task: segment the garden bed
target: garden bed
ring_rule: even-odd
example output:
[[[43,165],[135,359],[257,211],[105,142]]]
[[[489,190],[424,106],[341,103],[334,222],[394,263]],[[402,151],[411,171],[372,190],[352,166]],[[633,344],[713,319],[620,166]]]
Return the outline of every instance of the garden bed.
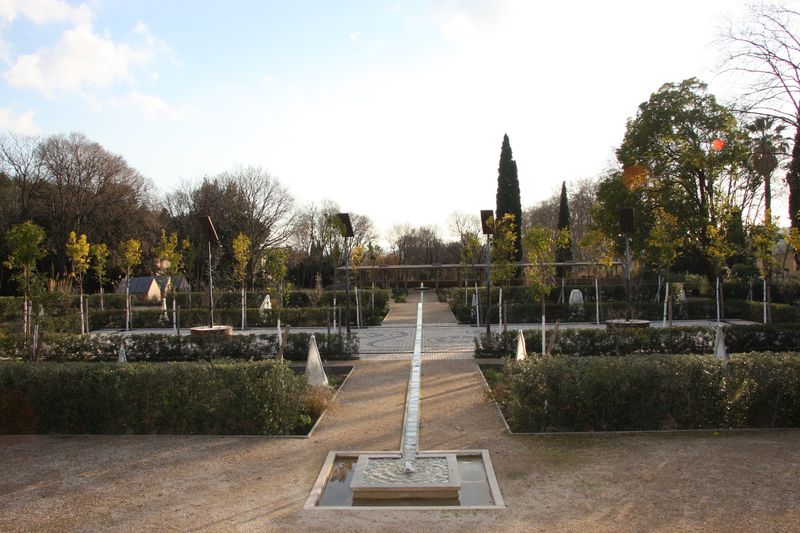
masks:
[[[495,365],[482,365],[481,370],[511,432],[525,433],[766,428],[800,428],[800,353],[736,353],[728,363],[710,356],[684,355],[656,355],[636,357],[560,357],[530,358],[520,363],[509,363],[499,368]]]
[[[58,363],[0,362],[0,433],[77,434],[174,434],[307,436],[333,401],[334,388],[342,385],[352,367],[339,367],[331,376],[332,389],[326,390],[308,387],[302,374],[283,362],[264,361],[260,362],[199,362],[152,364],[148,363]]]

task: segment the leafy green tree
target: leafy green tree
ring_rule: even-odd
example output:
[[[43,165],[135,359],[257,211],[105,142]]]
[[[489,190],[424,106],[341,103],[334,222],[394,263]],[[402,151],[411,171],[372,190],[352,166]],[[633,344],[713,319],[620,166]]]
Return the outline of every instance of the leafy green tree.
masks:
[[[80,322],[81,334],[87,333],[87,326],[86,328],[83,301],[83,283],[84,275],[88,270],[90,262],[90,246],[84,233],[78,237],[75,231],[70,231],[68,235],[65,251],[71,265],[71,277],[78,280],[79,292]]]
[[[90,251],[91,261],[96,279],[99,285],[100,297],[100,306],[101,310],[104,310],[104,284],[106,280],[107,268],[109,252],[108,247],[105,243],[90,244]]]
[[[601,310],[600,274],[602,269],[604,270],[603,274],[609,273],[613,263],[615,246],[614,242],[606,233],[599,229],[593,229],[585,232],[580,242],[581,249],[585,259],[594,264],[595,268],[596,312],[596,323],[600,324]]]
[[[555,230],[541,226],[533,226],[527,230],[523,238],[523,245],[530,265],[526,267],[525,271],[534,299],[539,298],[541,300],[543,329],[546,315],[546,299],[556,284],[556,271],[552,261],[558,247],[565,245],[569,238],[567,229]],[[544,329],[542,333],[544,339]]]
[[[666,286],[670,284],[670,270],[678,257],[685,243],[685,238],[680,232],[678,221],[676,216],[660,207],[655,210],[654,216],[655,222],[652,227],[648,239],[647,255],[651,265],[664,272]],[[672,298],[667,298],[665,302],[670,326],[672,325]]]
[[[775,119],[771,117],[758,117],[746,126],[751,138],[753,168],[761,176],[764,186],[764,194],[765,220],[771,220],[771,176],[777,168],[781,158],[786,155],[788,145],[782,134],[785,129],[785,124],[776,123]]]
[[[766,323],[771,323],[771,289],[770,284],[772,275],[778,262],[774,254],[774,245],[780,235],[779,229],[771,219],[762,224],[756,225],[751,228],[751,238],[754,255],[760,265],[760,276],[765,282],[765,289],[764,297],[765,305],[764,314]],[[788,243],[791,245],[791,238]]]
[[[177,313],[175,297],[176,289],[175,277],[181,274],[184,270],[184,253],[190,248],[190,244],[188,240],[179,241],[178,235],[175,231],[168,235],[162,227],[160,240],[154,251],[157,261],[159,274],[166,277],[168,286],[172,296],[173,308],[173,326],[177,329]]]
[[[121,267],[125,273],[125,281],[126,285],[125,289],[126,301],[126,330],[130,329],[131,308],[130,295],[130,278],[134,267],[138,266],[141,262],[142,253],[140,241],[133,239],[129,239],[119,243],[117,250],[118,257]]]
[[[718,270],[711,249],[714,244],[709,228],[719,228],[724,214],[732,207],[744,209],[753,205],[756,191],[760,186],[760,179],[750,168],[750,149],[747,136],[738,125],[735,116],[707,92],[705,84],[693,78],[679,83],[667,83],[640,106],[636,117],[628,121],[624,140],[617,152],[618,159],[623,166],[622,182],[638,197],[647,214],[659,206],[676,216],[679,223],[678,232],[687,236],[686,252],[702,265],[708,279],[713,282]],[[643,178],[625,180],[627,176]]]
[[[514,215],[510,214],[506,214],[498,220],[490,219],[487,222],[494,227],[494,232],[491,241],[491,247],[492,279],[499,284],[507,281],[514,277],[517,267],[516,252],[519,247],[516,244],[518,231]]]
[[[234,275],[241,285],[241,328],[243,331],[246,327],[246,294],[245,285],[247,277],[247,270],[252,254],[252,243],[248,236],[243,233],[239,233],[234,239],[232,243],[232,248],[234,259]]]
[[[573,259],[571,238],[570,219],[570,213],[566,186],[566,182],[562,182],[562,186],[560,199],[557,230],[566,230],[568,237],[565,243],[557,249],[555,260],[560,263],[571,261]],[[557,271],[558,277],[564,277],[566,271],[566,267],[558,267]]]
[[[6,267],[17,271],[13,278],[21,286],[23,293],[23,333],[27,341],[31,326],[31,306],[30,301],[36,270],[36,262],[43,257],[46,253],[42,246],[46,238],[44,230],[39,226],[29,221],[25,221],[10,228],[5,237],[9,250],[9,255],[4,263]]]
[[[522,219],[522,213],[518,175],[516,162],[513,158],[508,136],[505,133],[502,144],[498,172],[498,182],[496,198],[496,220],[503,220],[505,215],[512,215],[515,221],[514,234],[514,259],[518,262],[522,260],[521,234],[521,228],[519,223]]]

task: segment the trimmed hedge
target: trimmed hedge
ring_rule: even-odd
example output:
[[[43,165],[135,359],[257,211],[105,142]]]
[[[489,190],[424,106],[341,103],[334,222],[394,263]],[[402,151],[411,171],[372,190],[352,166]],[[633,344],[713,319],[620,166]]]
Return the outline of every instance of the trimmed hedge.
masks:
[[[297,327],[324,326],[331,320],[329,316],[331,309],[324,307],[316,308],[282,308],[281,313],[282,325],[289,325]],[[125,324],[125,310],[112,310],[102,311],[89,309],[90,329],[122,329]],[[167,327],[171,325],[172,315],[171,309],[167,311],[168,320],[163,320],[163,313],[159,308],[150,310],[133,310],[131,328],[150,328]],[[276,327],[278,314],[275,310],[262,313],[256,308],[247,308],[246,313],[246,325],[252,328]],[[180,309],[179,314],[180,327],[194,327],[208,324],[208,309],[196,309],[186,310]],[[214,309],[214,324],[239,327],[241,323],[241,309]],[[384,309],[362,309],[362,316],[365,326],[379,326],[385,315]],[[351,307],[351,324],[355,326],[355,309]],[[341,315],[344,317],[344,308]]]
[[[630,329],[560,329],[553,351],[553,355],[582,356],[599,356],[664,353],[681,354],[707,354],[713,352],[716,332],[713,328],[691,326],[685,327]],[[728,325],[724,327],[726,345],[729,352],[772,351],[800,351],[800,329],[795,325]],[[492,358],[510,356],[516,353],[517,332],[510,331],[505,333],[495,331],[488,338],[485,333],[475,340],[475,356],[479,358]],[[541,329],[523,330],[528,352],[535,354],[540,353],[541,339]],[[553,332],[548,332],[547,343]]]
[[[508,364],[500,376],[495,376],[494,392],[513,431],[536,432],[746,428],[800,427],[800,354],[796,353],[736,354],[728,364],[711,356],[680,355],[635,357],[532,358],[517,364]]]
[[[312,299],[313,291],[296,289],[284,291],[284,308],[305,308],[314,307]],[[190,293],[176,293],[176,300],[183,309],[204,309],[208,306],[207,292],[194,292]],[[241,303],[241,291],[227,291],[225,292],[215,292],[215,309],[240,309]],[[278,294],[275,289],[270,291],[246,291],[248,306],[259,306],[266,294],[270,294],[274,307],[278,304]],[[345,305],[345,291],[333,290],[323,292],[317,304],[320,307],[332,306],[333,298],[337,297],[337,305]],[[374,289],[375,309],[384,309],[387,305],[391,294],[391,290]],[[365,310],[369,309],[370,295],[370,289],[359,289],[360,303]],[[350,303],[355,307],[355,290],[350,290]],[[169,293],[167,298],[169,306],[171,307],[172,297]]]
[[[182,336],[153,334],[153,335],[110,336],[51,335],[44,337],[39,353],[41,360],[67,362],[112,362],[117,360],[121,342],[125,342],[126,357],[130,361],[149,361],[154,362],[216,360],[220,359],[257,360],[273,359],[278,351],[277,335],[273,334],[247,335],[236,335],[224,337]],[[336,334],[316,336],[318,348],[322,357],[329,360],[343,360],[356,359],[358,352],[358,337],[352,336],[349,342],[344,336]],[[310,333],[290,333],[285,347],[284,358],[295,361],[305,361],[307,357]],[[0,356],[7,358],[26,358],[21,338],[17,336],[0,336]]]
[[[567,304],[546,303],[546,317],[549,322],[595,321],[595,304],[588,301],[578,313]],[[699,320],[716,319],[716,304],[714,300],[689,300],[673,307],[673,318]],[[760,322],[763,316],[763,305],[758,302],[751,302],[744,300],[724,300],[724,317],[730,319],[734,318]],[[506,305],[508,323],[538,323],[541,319],[541,303],[528,303]],[[632,316],[648,320],[661,320],[663,316],[663,303],[638,301],[632,304]],[[773,323],[795,322],[800,321],[800,305],[771,304]],[[602,302],[601,307],[601,321],[625,317],[625,302]],[[469,323],[474,321],[470,314],[472,309],[463,305],[463,299],[457,302],[451,301],[451,308],[457,320],[462,323]],[[496,322],[498,318],[498,307],[494,304],[491,309],[492,320]],[[485,309],[481,308],[482,321]]]
[[[771,286],[772,303],[789,304],[800,304],[800,281],[772,281]],[[601,298],[603,302],[625,301],[625,284],[601,278],[600,283]],[[656,280],[633,281],[633,301],[652,302],[659,287]],[[526,304],[535,301],[530,287],[513,287],[503,287],[503,300],[510,304]],[[724,299],[739,300],[746,300],[750,294],[751,283],[738,281],[727,281],[723,283]],[[580,289],[586,301],[594,302],[595,298],[594,281],[592,277],[580,284],[566,283],[564,290],[567,299],[572,289]],[[708,286],[704,279],[701,284],[672,278],[671,283],[681,282],[688,297],[708,295]],[[446,289],[446,296],[451,302],[464,302],[464,287]],[[757,303],[763,300],[763,286],[761,280],[754,280],[752,287],[752,298]],[[561,289],[560,284],[550,292],[549,301],[557,301]],[[492,301],[497,302],[499,287],[492,286]],[[485,301],[486,288],[479,286],[479,294],[481,301]],[[474,290],[474,284],[468,288],[470,300]],[[664,289],[662,283],[661,290],[662,298]]]
[[[144,364],[74,363],[69,364],[0,362],[0,433],[119,434],[244,434],[281,435],[307,433],[316,415],[305,404],[306,383],[303,375],[296,375],[287,364],[269,361],[252,363],[173,363],[161,365]]]

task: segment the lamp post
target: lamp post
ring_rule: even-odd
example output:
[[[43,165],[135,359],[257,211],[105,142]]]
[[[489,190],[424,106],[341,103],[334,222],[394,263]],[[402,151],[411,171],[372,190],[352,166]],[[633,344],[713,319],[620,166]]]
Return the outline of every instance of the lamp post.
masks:
[[[625,240],[625,278],[626,306],[625,319],[628,323],[631,319],[631,298],[630,291],[631,257],[630,245],[631,235],[634,230],[634,224],[633,219],[634,215],[634,211],[632,207],[622,207],[619,212],[620,230],[620,234],[624,236]]]
[[[494,225],[492,222],[494,218],[494,214],[493,210],[480,210],[480,217],[483,233],[486,237],[486,284],[487,290],[485,319],[486,323],[486,332],[488,336],[491,332],[491,325],[490,306],[491,298],[490,294],[491,282],[491,257],[490,238],[494,233]]]
[[[219,238],[212,222],[210,216],[201,216],[200,221],[206,235],[208,243],[208,284],[209,306],[209,328],[214,328],[213,309],[213,292],[212,269],[212,242],[217,243],[219,242]]]
[[[344,239],[344,250],[343,248],[345,263],[345,312],[346,334],[349,341],[351,335],[350,322],[350,308],[349,293],[350,283],[349,260],[349,245],[354,234],[350,218],[349,213],[337,213],[336,216],[339,222],[340,230]]]

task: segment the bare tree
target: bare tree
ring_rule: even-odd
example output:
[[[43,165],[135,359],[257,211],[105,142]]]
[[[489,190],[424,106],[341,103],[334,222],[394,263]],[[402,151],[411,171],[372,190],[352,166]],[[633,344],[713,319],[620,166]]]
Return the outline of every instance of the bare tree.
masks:
[[[571,239],[575,248],[575,260],[587,260],[579,244],[586,232],[593,228],[592,213],[592,207],[595,202],[598,185],[598,179],[583,178],[568,183],[570,214],[570,231]],[[553,190],[553,194],[549,197],[526,209],[523,214],[523,225],[525,229],[537,226],[541,226],[555,230],[557,226],[560,200],[560,187]]]
[[[51,251],[56,253],[58,270],[66,271],[65,245],[69,231],[86,232],[94,242],[118,242],[124,238],[150,232],[142,230],[150,225],[155,203],[151,195],[152,185],[146,180],[120,156],[107,151],[99,144],[90,140],[81,134],[73,133],[69,135],[58,135],[47,138],[39,146],[40,156],[47,181],[40,186],[40,197],[37,203],[38,218],[45,222]]]
[[[39,147],[41,140],[37,137],[6,134],[0,137],[0,171],[8,176],[13,186],[13,194],[7,199],[12,202],[3,206],[3,210],[8,210],[9,217],[21,221],[31,218],[31,211],[33,199],[41,187],[45,179],[41,154]]]
[[[775,118],[792,127],[794,131],[794,147],[792,151],[792,158],[786,178],[789,189],[789,211],[792,227],[800,228],[800,132],[800,11],[787,5],[758,3],[748,5],[748,18],[736,27],[732,24],[721,34],[721,44],[726,47],[725,66],[726,70],[735,74],[746,83],[744,93],[737,106],[747,113]]]
[[[286,245],[293,230],[295,221],[294,200],[288,190],[277,180],[260,167],[249,166],[236,168],[217,177],[217,181],[222,188],[235,191],[236,201],[236,227],[250,239],[252,244],[252,256],[253,274],[266,255],[269,248],[281,247]]]

